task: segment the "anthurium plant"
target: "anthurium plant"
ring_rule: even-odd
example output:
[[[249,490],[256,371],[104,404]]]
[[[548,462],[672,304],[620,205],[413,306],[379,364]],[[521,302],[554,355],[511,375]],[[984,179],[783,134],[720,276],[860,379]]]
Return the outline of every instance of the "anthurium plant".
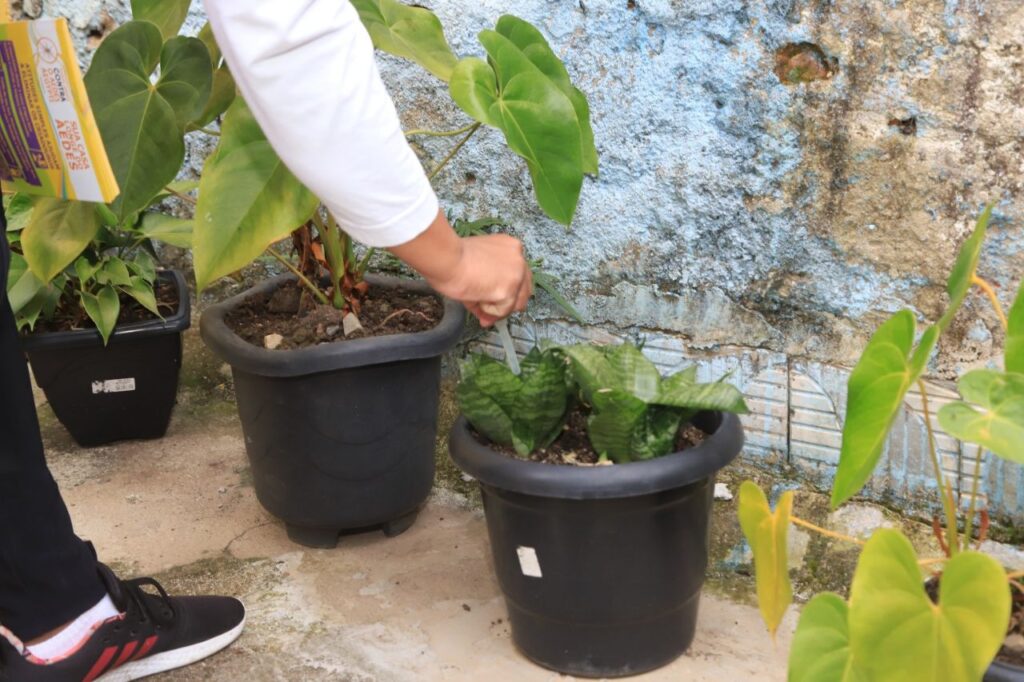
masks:
[[[597,155],[585,96],[571,84],[566,68],[537,29],[519,18],[504,15],[493,30],[482,31],[478,37],[490,61],[469,57],[459,59],[450,48],[438,17],[423,7],[407,5],[395,0],[352,0],[377,49],[414,61],[447,85],[453,101],[474,120],[463,127],[452,131],[409,130],[408,137],[430,136],[455,139],[450,152],[427,173],[435,180],[483,125],[502,131],[509,148],[523,158],[531,174],[539,206],[553,219],[568,226],[576,210],[584,174],[597,174]],[[354,243],[312,193],[289,172],[269,144],[242,98],[237,96],[225,115],[218,147],[207,161],[200,183],[194,249],[196,277],[200,289],[250,263],[266,252],[286,266],[318,302],[358,314],[360,300],[368,288],[363,277],[375,253],[374,248],[358,253]],[[271,246],[291,235],[298,257],[297,264]],[[541,288],[553,288],[552,279],[541,274]],[[481,230],[486,226],[475,221],[467,224]]]
[[[769,630],[774,634],[793,598],[788,571],[786,534],[790,523],[863,546],[848,599],[832,593],[817,594],[802,611],[790,654],[789,679],[794,682],[980,680],[1005,638],[1011,607],[1011,589],[1021,590],[1019,574],[1007,573],[996,560],[978,551],[988,529],[988,515],[977,507],[980,464],[986,450],[1010,461],[1024,461],[1024,284],[1009,314],[1004,313],[994,289],[977,271],[992,208],[987,206],[959,254],[946,287],[951,303],[943,316],[916,340],[915,315],[908,309],[895,314],[875,331],[849,378],[841,454],[831,497],[833,510],[857,494],[869,479],[884,452],[886,439],[912,385],[922,394],[930,455],[945,523],[934,522],[939,556],[918,558],[909,540],[897,529],[878,529],[867,542],[824,529],[792,515],[793,492],[783,493],[773,511],[759,486],[747,480],[741,487],[738,504],[741,527],[753,551],[760,608]],[[945,479],[939,463],[926,386],[921,377],[942,333],[953,321],[974,286],[988,298],[1006,334],[1004,368],[965,372],[958,384],[962,400],[947,403],[935,415],[946,433],[978,447],[972,489],[967,499],[957,500],[951,484]],[[931,575],[938,581],[937,598],[928,596],[924,579]],[[967,506],[962,526],[956,512]]]
[[[49,318],[62,308],[77,325],[92,322],[106,342],[115,327],[124,297],[132,298],[155,315],[161,315],[154,296],[156,241],[187,248],[191,243],[192,221],[161,213],[158,205],[173,195],[191,202],[188,193],[196,188],[195,182],[175,182],[185,157],[185,136],[214,120],[227,108],[234,93],[208,27],[196,38],[177,35],[187,14],[190,0],[133,0],[133,19],[112,32],[100,45],[84,78],[90,102],[121,192],[110,205],[55,199],[11,198],[8,236],[14,251],[11,273],[7,284],[11,303],[21,326],[32,330],[40,317]]]
[[[743,413],[748,411],[739,389],[725,382],[698,383],[695,366],[663,379],[656,367],[633,343],[607,347],[580,345],[534,350],[523,360],[521,373],[483,354],[474,354],[462,365],[462,376],[457,395],[463,413],[476,430],[494,443],[513,446],[523,457],[552,443],[560,433],[570,409],[578,404],[589,413],[586,433],[595,452],[603,459],[619,463],[655,458],[673,452],[678,429],[700,410],[716,410]]]

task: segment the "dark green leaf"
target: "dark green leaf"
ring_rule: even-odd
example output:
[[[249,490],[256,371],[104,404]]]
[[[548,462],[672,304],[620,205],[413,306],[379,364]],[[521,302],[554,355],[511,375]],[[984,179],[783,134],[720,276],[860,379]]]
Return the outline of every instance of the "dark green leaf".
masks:
[[[634,433],[644,418],[648,408],[642,400],[620,389],[601,389],[592,395],[594,410],[588,420],[588,435],[595,451],[600,455],[620,463],[631,461]]]
[[[695,383],[693,372],[687,373],[683,372],[670,376],[661,382],[659,394],[651,403],[693,410],[716,410],[744,414],[749,412],[741,392],[734,386],[724,381],[705,384]]]
[[[352,0],[364,25],[369,33],[377,49],[414,61],[442,80],[448,82],[457,59],[448,44],[439,19],[427,8],[406,5],[396,0]]]
[[[157,26],[164,40],[170,39],[177,35],[187,16],[191,0],[131,0],[133,19],[148,21]]]
[[[675,442],[681,421],[689,414],[675,408],[653,405],[649,405],[643,416],[635,426],[631,437],[630,448],[630,457],[634,460],[646,460],[661,456],[675,451]]]

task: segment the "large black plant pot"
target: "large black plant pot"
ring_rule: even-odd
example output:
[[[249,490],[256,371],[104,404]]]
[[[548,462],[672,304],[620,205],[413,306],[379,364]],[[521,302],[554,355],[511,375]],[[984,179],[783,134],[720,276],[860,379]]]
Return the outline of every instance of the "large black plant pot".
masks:
[[[596,467],[559,466],[512,458],[484,446],[473,436],[464,417],[454,425],[449,443],[455,464],[480,482],[495,567],[508,608],[513,640],[522,653],[540,665],[563,673],[592,677],[611,677],[637,674],[663,666],[685,652],[694,637],[699,598],[708,559],[709,524],[715,474],[740,452],[744,440],[741,424],[735,414],[701,413],[693,422],[711,436],[696,448],[647,461]]]
[[[391,537],[409,528],[432,486],[442,354],[458,342],[466,315],[461,305],[446,299],[443,318],[436,327],[426,332],[364,338],[292,350],[265,350],[245,342],[224,323],[225,315],[254,293],[273,291],[291,277],[282,275],[204,311],[201,320],[201,336],[210,348],[232,367],[238,406],[257,497],[266,509],[284,521],[291,540],[312,547],[334,547],[341,532],[380,528]],[[373,287],[396,287],[424,293],[431,291],[425,283],[401,279],[371,276],[366,278]]]
[[[1024,682],[1024,668],[998,661],[994,661],[990,666],[984,677],[984,682]]]
[[[87,329],[59,332],[32,333],[23,337],[22,344],[30,362],[36,382],[42,389],[56,416],[80,445],[90,447],[127,439],[149,439],[161,437],[165,434],[176,399],[182,356],[182,332],[190,326],[189,290],[180,272],[166,271],[159,274],[161,280],[173,282],[178,291],[179,301],[177,311],[163,319],[117,325],[105,347],[97,329]]]

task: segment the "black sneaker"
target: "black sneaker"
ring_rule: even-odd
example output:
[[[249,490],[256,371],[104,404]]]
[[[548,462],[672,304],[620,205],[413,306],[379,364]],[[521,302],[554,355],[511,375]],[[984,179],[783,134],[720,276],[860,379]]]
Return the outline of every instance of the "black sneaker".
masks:
[[[32,655],[16,637],[0,626],[0,682],[126,682],[194,663],[219,651],[230,644],[241,634],[245,619],[245,609],[241,602],[234,598],[209,596],[171,597],[151,577],[121,581],[105,566],[100,563],[100,574],[114,603],[121,614],[105,621],[75,650],[59,659],[44,661]],[[142,590],[144,586],[152,587],[157,593]]]

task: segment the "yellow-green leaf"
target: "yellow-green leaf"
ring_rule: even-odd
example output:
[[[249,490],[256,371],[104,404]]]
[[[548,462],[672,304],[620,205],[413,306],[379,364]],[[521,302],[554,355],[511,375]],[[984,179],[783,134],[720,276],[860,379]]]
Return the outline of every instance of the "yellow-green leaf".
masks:
[[[773,513],[764,492],[754,482],[746,481],[739,488],[738,512],[741,528],[753,551],[759,609],[769,631],[773,636],[792,601],[792,589],[788,571],[788,550],[787,545],[788,527],[793,505],[793,491],[787,491],[781,495]]]
[[[407,5],[395,0],[352,0],[376,48],[395,55],[414,61],[443,81],[448,81],[457,60],[446,40],[441,23],[434,13],[423,7]]]
[[[854,661],[851,651],[847,603],[839,595],[827,592],[818,594],[804,607],[792,642],[788,664],[788,682],[869,682]]]
[[[1024,282],[1022,282],[1008,317],[1008,326],[1005,347],[1005,367],[1008,372],[1024,374]]]
[[[951,324],[971,288],[995,202],[988,204],[976,222],[975,229],[962,246],[948,280],[947,291],[950,298],[950,304],[946,312],[938,324],[943,331]]]
[[[113,332],[116,325],[120,310],[120,302],[118,293],[113,287],[108,285],[100,289],[99,293],[95,295],[84,291],[80,292],[81,302],[87,314],[94,323],[102,338],[105,346],[108,342],[110,336]]]
[[[957,401],[946,404],[938,412],[939,423],[946,432],[960,440],[981,445],[1003,458],[1024,463],[1024,374],[1004,373],[992,370],[974,370],[964,375],[960,380],[958,386],[964,401]]]
[[[100,221],[94,204],[90,203],[49,198],[40,198],[36,203],[30,219],[21,236],[21,244],[29,269],[43,284],[47,283],[78,258],[96,235],[100,227]]]

